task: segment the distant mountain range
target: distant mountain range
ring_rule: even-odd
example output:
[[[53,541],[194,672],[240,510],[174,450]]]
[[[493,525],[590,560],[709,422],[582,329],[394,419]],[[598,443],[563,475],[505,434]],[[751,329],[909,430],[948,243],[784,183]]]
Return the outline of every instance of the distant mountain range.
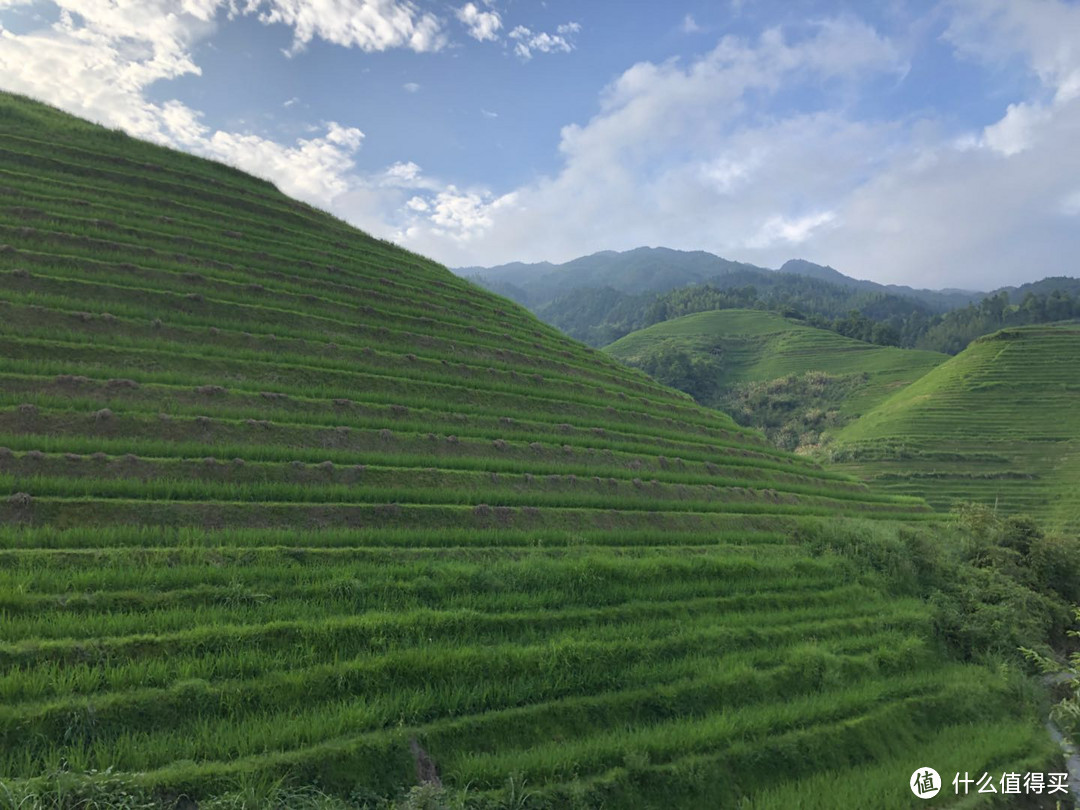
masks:
[[[604,251],[563,263],[513,263],[490,267],[463,267],[454,271],[484,287],[528,307],[543,320],[570,335],[598,348],[651,324],[693,312],[734,307],[764,308],[796,317],[808,317],[823,326],[851,316],[883,325],[881,342],[911,346],[941,316],[977,304],[989,296],[1005,293],[1007,304],[1021,304],[1026,295],[1048,296],[1060,291],[1075,297],[1080,295],[1080,279],[1061,276],[988,292],[956,289],[928,290],[856,279],[827,266],[800,259],[789,260],[777,270],[729,260],[707,252],[644,247],[622,252]],[[950,352],[958,351],[971,338],[983,333],[973,326],[958,333]],[[843,332],[870,341],[868,330]]]
[[[917,289],[899,285],[885,285],[849,277],[832,268],[800,259],[790,260],[777,270],[729,260],[704,251],[683,251],[660,247],[642,247],[623,252],[604,251],[559,264],[545,262],[528,264],[518,262],[490,267],[460,267],[455,272],[535,310],[576,289],[610,288],[625,294],[661,293],[691,285],[707,283],[722,287],[750,284],[769,287],[775,284],[776,273],[806,277],[854,290],[904,296],[922,302],[932,312],[944,312],[981,299],[986,293],[978,291]]]

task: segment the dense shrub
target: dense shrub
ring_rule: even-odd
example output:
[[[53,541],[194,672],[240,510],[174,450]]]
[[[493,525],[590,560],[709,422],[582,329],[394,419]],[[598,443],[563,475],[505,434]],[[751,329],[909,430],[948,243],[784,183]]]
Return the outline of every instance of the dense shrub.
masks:
[[[937,635],[955,655],[967,661],[992,656],[1019,659],[1022,646],[1046,651],[1063,641],[1070,616],[1070,604],[1080,598],[1080,539],[1044,534],[1035,521],[1027,516],[998,517],[991,509],[975,504],[963,504],[954,511],[951,523],[931,530],[907,527],[894,528],[867,521],[840,526],[830,523],[800,528],[795,537],[819,554],[838,553],[854,558],[864,570],[901,595],[918,595],[933,604]]]

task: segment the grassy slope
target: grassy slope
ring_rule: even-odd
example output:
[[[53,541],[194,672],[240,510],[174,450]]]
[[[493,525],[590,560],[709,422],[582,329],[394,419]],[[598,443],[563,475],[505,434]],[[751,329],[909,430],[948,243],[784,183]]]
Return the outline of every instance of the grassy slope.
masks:
[[[1017,717],[1007,676],[988,668],[945,664],[934,644],[928,606],[892,596],[846,557],[814,554],[791,539],[801,526],[856,517],[875,527],[935,518],[920,501],[874,495],[859,483],[767,446],[759,436],[540,324],[524,310],[457,279],[444,268],[356,231],[236,171],[125,138],[20,99],[0,95],[0,694],[0,778],[15,792],[55,774],[110,770],[168,795],[207,795],[281,776],[340,795],[391,795],[417,779],[408,741],[415,737],[435,760],[446,783],[498,798],[509,776],[555,806],[732,806],[741,795],[789,806],[785,794],[835,771],[853,806],[906,806],[905,777],[928,749],[951,751],[962,734],[966,758],[935,760],[943,771],[1028,763],[1046,752],[1038,721]]]
[[[1080,324],[1012,328],[981,339],[909,387],[901,391],[840,432],[836,438],[837,458],[847,460],[843,467],[896,492],[917,494],[944,508],[956,500],[974,500],[997,505],[1004,510],[1030,512],[1056,527],[1080,528],[1080,494],[1076,485],[1080,466]]]
[[[746,383],[769,381],[814,370],[840,376],[865,374],[866,378],[855,383],[837,407],[845,418],[856,418],[898,388],[913,382],[947,358],[940,353],[875,346],[768,312],[748,310],[721,310],[695,314],[660,323],[622,338],[604,349],[614,356],[633,364],[664,342],[692,351],[703,352],[718,346],[723,374],[720,386],[730,388]]]

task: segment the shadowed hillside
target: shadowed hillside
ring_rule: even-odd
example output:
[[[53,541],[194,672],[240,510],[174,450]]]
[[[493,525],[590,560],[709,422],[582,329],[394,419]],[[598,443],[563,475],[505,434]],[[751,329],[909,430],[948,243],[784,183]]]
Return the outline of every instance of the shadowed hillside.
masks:
[[[914,525],[938,520],[920,500],[873,493],[854,480],[773,448],[758,435],[541,324],[523,309],[467,283],[436,264],[370,237],[235,170],[133,140],[5,94],[0,106],[0,794],[25,807],[374,807],[435,779],[472,807],[791,807],[796,798],[827,807],[908,807],[910,770],[929,759],[942,771],[1042,765],[1050,747],[1010,668],[958,662],[941,652],[932,606],[920,598],[914,569],[841,552],[875,536],[903,549]]]

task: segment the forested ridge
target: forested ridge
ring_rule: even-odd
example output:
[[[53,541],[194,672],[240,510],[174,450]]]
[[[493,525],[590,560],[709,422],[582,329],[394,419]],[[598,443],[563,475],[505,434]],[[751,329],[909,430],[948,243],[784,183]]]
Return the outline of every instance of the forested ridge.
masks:
[[[754,309],[773,312],[870,343],[956,354],[976,338],[1007,326],[1034,325],[1080,317],[1080,279],[1061,275],[989,293],[919,290],[852,279],[828,267],[802,261],[789,261],[778,271],[729,261],[700,252],[689,253],[660,249],[641,249],[621,254],[610,252],[576,260],[561,266],[573,270],[557,272],[552,265],[508,265],[502,268],[469,268],[473,280],[528,307],[542,319],[571,336],[597,347],[605,346],[630,333],[664,321],[699,312],[727,309]]]

